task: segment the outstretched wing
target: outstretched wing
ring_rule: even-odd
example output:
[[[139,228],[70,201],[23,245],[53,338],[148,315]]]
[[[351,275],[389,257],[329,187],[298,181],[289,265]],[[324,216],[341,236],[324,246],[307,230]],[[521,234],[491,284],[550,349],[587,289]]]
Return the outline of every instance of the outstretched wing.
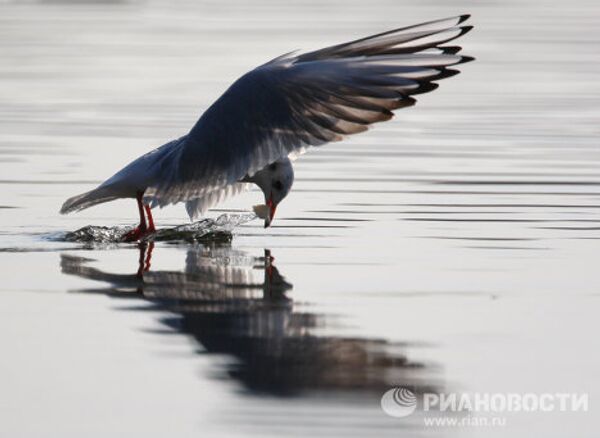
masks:
[[[346,135],[362,132],[372,123],[389,120],[393,110],[412,105],[416,102],[411,96],[438,88],[435,81],[458,74],[457,70],[448,68],[473,59],[458,55],[460,47],[443,45],[469,31],[472,26],[462,26],[468,14],[399,29],[300,55],[283,55],[249,72],[236,81],[200,118],[168,165],[162,166],[157,182],[146,194],[158,206],[200,198],[231,185],[278,159],[308,147],[340,140]]]
[[[209,209],[217,205],[228,198],[236,195],[248,189],[252,185],[248,183],[234,183],[211,192],[205,192],[202,196],[192,199],[187,200],[185,206],[189,217],[193,220],[202,215]]]

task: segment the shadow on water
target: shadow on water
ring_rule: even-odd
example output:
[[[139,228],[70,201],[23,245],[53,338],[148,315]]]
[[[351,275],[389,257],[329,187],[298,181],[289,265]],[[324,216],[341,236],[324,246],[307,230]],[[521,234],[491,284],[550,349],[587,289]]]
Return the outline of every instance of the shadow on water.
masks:
[[[418,393],[435,390],[431,380],[432,364],[416,363],[408,359],[404,351],[406,344],[393,344],[381,339],[355,338],[317,334],[320,329],[333,328],[325,315],[302,311],[291,297],[292,284],[280,274],[269,249],[264,250],[264,256],[258,257],[233,248],[228,244],[197,244],[189,247],[183,271],[151,270],[153,242],[146,242],[139,245],[139,256],[136,274],[111,273],[92,266],[93,260],[61,253],[62,273],[107,283],[99,289],[82,289],[77,292],[101,293],[111,297],[143,299],[153,304],[153,308],[175,314],[161,319],[161,324],[176,332],[193,336],[203,348],[198,353],[229,355],[233,360],[225,366],[225,377],[238,380],[250,394],[266,394],[282,396],[293,396],[315,391],[332,393],[349,392],[356,396],[370,393],[379,396],[393,385],[407,387]]]

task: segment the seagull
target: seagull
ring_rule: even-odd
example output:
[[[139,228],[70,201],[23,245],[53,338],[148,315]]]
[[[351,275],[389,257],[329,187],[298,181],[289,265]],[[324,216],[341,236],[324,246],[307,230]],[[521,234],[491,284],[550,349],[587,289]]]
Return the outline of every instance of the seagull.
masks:
[[[394,110],[414,105],[416,101],[412,96],[432,91],[438,87],[437,81],[460,73],[453,67],[475,59],[458,54],[462,47],[447,44],[471,30],[473,26],[463,25],[470,15],[461,15],[396,29],[348,42],[301,54],[291,52],[280,56],[250,71],[239,78],[201,116],[189,133],[139,157],[93,190],[70,198],[63,205],[60,212],[66,214],[120,198],[135,198],[141,223],[123,237],[125,241],[136,241],[155,231],[151,208],[184,202],[191,221],[226,198],[238,194],[254,183],[264,194],[265,204],[254,207],[254,211],[264,222],[265,228],[271,225],[278,205],[289,193],[294,180],[292,161],[309,147],[342,140],[345,136],[366,131],[371,124],[392,119]]]

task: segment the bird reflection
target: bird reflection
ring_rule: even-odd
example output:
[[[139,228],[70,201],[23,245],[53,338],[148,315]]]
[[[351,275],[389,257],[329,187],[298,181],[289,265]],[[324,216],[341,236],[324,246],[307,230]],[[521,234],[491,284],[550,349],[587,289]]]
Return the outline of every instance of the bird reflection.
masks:
[[[188,248],[184,271],[163,271],[151,269],[153,243],[140,244],[137,274],[128,275],[106,272],[91,266],[93,260],[65,254],[61,254],[61,268],[63,273],[107,283],[105,287],[80,292],[94,292],[116,297],[142,298],[152,303],[160,310],[167,311],[176,316],[162,318],[161,323],[175,331],[193,336],[208,353],[224,354],[234,358],[225,367],[225,377],[238,379],[249,392],[279,395],[293,395],[312,390],[343,391],[372,391],[379,394],[392,386],[406,386],[417,392],[431,391],[434,387],[431,380],[430,366],[412,362],[401,352],[405,346],[391,344],[383,340],[317,335],[323,328],[331,328],[326,316],[298,310],[289,296],[293,286],[280,274],[268,249],[261,258],[233,248],[229,245],[195,245]]]

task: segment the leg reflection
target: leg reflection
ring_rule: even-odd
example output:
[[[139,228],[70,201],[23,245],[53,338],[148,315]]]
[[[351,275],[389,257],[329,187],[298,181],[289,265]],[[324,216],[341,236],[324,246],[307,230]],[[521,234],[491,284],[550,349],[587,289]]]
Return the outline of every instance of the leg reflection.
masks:
[[[149,271],[151,266],[151,262],[152,254],[154,247],[155,243],[152,241],[148,242],[140,242],[138,245],[139,253],[138,270],[136,276],[143,280],[143,273]]]

